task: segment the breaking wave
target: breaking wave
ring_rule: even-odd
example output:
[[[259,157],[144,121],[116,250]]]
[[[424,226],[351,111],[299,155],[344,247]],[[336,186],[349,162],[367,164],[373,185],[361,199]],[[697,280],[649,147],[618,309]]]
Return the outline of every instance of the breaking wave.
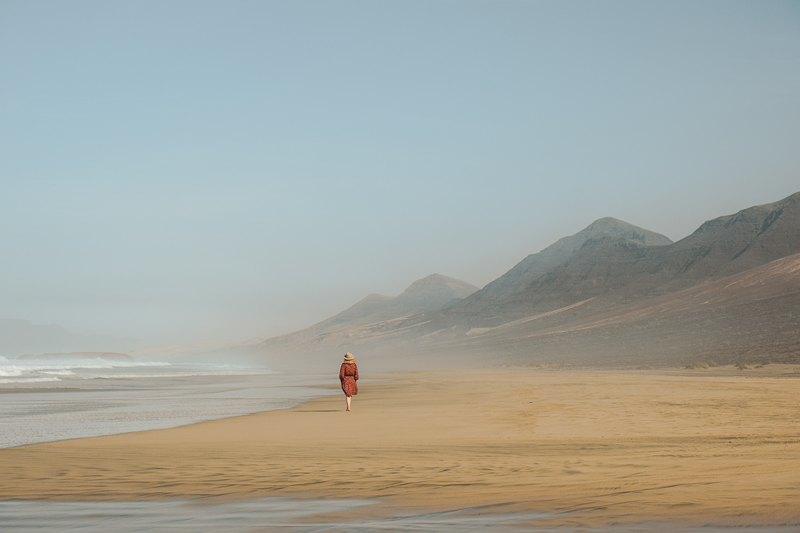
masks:
[[[11,359],[0,356],[0,383],[31,383],[61,381],[63,379],[120,379],[228,375],[260,373],[270,372],[262,370],[256,372],[252,369],[238,368],[227,365],[199,364],[175,364],[157,361],[120,361],[97,358],[86,358],[47,360],[25,360]]]

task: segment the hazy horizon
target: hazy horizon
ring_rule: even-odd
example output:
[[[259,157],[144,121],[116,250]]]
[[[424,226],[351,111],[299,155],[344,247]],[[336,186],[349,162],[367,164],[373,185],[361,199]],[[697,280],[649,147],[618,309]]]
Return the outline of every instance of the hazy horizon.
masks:
[[[707,220],[780,199],[800,190],[800,6],[795,2],[606,2],[414,2],[392,3],[344,2],[62,2],[49,4],[9,1],[0,4],[0,101],[2,241],[0,317],[61,326],[75,334],[129,337],[161,344],[208,338],[239,339],[285,334],[332,316],[370,293],[397,295],[414,281],[436,272],[482,287],[525,257],[607,215],[680,240]]]

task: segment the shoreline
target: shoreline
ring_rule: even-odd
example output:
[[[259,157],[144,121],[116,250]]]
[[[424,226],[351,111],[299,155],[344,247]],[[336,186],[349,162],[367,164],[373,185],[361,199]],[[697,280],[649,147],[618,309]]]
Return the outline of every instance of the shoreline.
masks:
[[[206,375],[170,375],[76,378],[65,378],[58,387],[48,386],[0,387],[0,397],[3,407],[0,413],[0,450],[26,445],[161,429],[170,429],[203,422],[292,407],[307,399],[333,393],[315,387],[330,380],[325,376],[281,376],[273,372]]]
[[[374,516],[414,509],[442,510],[481,507],[490,512],[551,513],[560,526],[662,521],[743,525],[800,523],[800,511],[793,510],[800,495],[794,473],[800,469],[800,395],[796,373],[781,372],[777,365],[759,375],[719,375],[727,372],[641,370],[597,372],[510,369],[429,371],[368,376],[379,381],[364,382],[353,402],[354,411],[346,414],[341,396],[319,396],[296,407],[164,429],[28,445],[0,450],[0,500],[113,501],[204,499],[208,501],[242,500],[269,497],[379,500],[356,513]]]

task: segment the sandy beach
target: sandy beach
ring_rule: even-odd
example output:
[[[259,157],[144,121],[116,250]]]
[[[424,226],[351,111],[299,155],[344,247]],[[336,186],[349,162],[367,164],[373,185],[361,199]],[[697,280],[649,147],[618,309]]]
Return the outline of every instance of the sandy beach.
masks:
[[[323,397],[293,408],[169,429],[40,444],[0,450],[0,500],[160,500],[212,497],[244,499],[272,496],[377,499],[382,503],[360,509],[361,513],[388,514],[410,509],[460,509],[487,505],[490,511],[559,513],[549,520],[564,525],[594,525],[660,521],[725,524],[791,524],[800,521],[800,370],[795,366],[772,365],[743,372],[731,368],[702,370],[593,372],[522,369],[426,371],[382,376],[361,384],[352,412],[344,412],[344,397]]]

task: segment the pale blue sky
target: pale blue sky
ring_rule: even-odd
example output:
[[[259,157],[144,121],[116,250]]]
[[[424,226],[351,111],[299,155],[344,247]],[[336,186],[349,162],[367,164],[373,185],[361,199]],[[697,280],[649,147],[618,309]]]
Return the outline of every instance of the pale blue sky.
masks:
[[[708,219],[800,191],[800,2],[561,2],[465,1],[61,2],[0,1],[0,316],[62,325],[77,333],[103,333],[166,341],[185,341],[200,337],[242,338],[283,333],[328,317],[372,292],[395,295],[416,279],[437,272],[483,286],[526,256],[606,215],[680,239]]]

